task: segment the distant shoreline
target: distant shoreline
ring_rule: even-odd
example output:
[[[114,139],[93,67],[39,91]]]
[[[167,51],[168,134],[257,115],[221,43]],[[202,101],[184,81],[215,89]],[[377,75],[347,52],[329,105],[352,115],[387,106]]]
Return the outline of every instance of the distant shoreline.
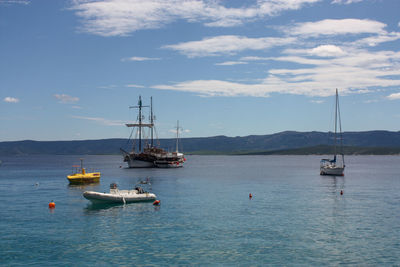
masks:
[[[334,152],[334,146],[320,145],[319,146],[305,147],[301,148],[278,150],[256,151],[214,151],[210,150],[204,151],[193,151],[183,152],[187,155],[204,155],[239,156],[268,155],[272,156],[277,155],[275,156],[285,155],[289,156],[298,155],[332,155]],[[363,147],[343,146],[343,154],[348,156],[351,155],[387,155],[400,156],[400,147]],[[60,156],[77,155],[118,156],[123,154],[117,153],[75,153],[72,151],[69,153],[20,153],[8,154],[1,153],[0,156],[25,156],[46,155],[50,156],[53,155]]]
[[[185,154],[202,155],[326,155],[333,154],[334,150],[332,144],[334,135],[330,132],[306,132],[286,131],[268,135],[253,135],[241,137],[235,137],[219,136],[196,138],[182,138],[180,144],[179,151],[183,151]],[[129,152],[133,147],[132,140],[114,138],[112,139],[67,141],[34,141],[30,140],[20,141],[12,141],[0,142],[0,156],[19,155],[119,155],[120,147]],[[363,132],[343,132],[343,153],[347,155],[400,155],[400,132],[388,131],[365,131]],[[176,140],[173,138],[168,139],[159,139],[160,147],[170,151],[175,151]],[[146,144],[144,141],[142,147]]]

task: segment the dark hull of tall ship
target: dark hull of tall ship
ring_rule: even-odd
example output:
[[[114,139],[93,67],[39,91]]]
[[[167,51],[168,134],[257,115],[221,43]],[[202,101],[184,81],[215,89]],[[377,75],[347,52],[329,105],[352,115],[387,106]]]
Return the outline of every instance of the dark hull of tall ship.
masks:
[[[143,153],[139,154],[133,153],[131,153],[124,156],[124,162],[127,162],[129,168],[151,168],[156,167],[154,163],[155,159],[155,158],[150,155],[147,155]]]

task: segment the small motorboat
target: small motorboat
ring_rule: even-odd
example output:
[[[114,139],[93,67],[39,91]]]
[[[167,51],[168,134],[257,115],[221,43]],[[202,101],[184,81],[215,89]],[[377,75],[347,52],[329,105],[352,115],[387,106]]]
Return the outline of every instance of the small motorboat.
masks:
[[[86,172],[86,170],[83,166],[83,161],[81,158],[81,165],[75,166],[72,167],[76,168],[73,174],[67,176],[68,181],[69,179],[70,184],[81,184],[94,183],[98,183],[101,175],[100,172]]]
[[[110,193],[103,193],[91,191],[85,191],[83,194],[84,197],[89,200],[93,203],[122,203],[124,204],[134,202],[138,202],[153,201],[157,199],[155,194],[144,191],[142,187],[137,186],[132,190],[119,190],[116,183],[112,183],[110,186]]]

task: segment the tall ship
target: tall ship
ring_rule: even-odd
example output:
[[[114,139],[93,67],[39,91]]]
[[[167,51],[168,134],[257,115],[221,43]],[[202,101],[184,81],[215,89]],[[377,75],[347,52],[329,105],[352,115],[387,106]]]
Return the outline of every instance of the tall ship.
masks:
[[[322,159],[320,162],[320,175],[330,175],[343,176],[344,174],[345,163],[344,159],[343,146],[342,130],[341,123],[340,111],[339,104],[338,91],[336,88],[335,114],[335,121],[334,144],[334,152],[333,159]],[[338,131],[338,121],[339,123],[339,134]],[[338,144],[338,140],[341,142]]]
[[[120,148],[124,155],[124,162],[127,162],[129,168],[151,168],[155,167],[164,168],[172,168],[183,167],[185,160],[184,154],[178,151],[179,124],[177,127],[176,152],[170,152],[154,144],[154,131],[155,127],[154,122],[155,116],[153,115],[152,96],[150,106],[144,106],[142,102],[141,96],[139,96],[138,106],[131,106],[130,108],[138,108],[138,118],[136,123],[129,123],[125,125],[128,127],[133,127],[132,134],[136,129],[136,134],[137,138],[134,138],[133,145],[131,152],[128,152]],[[150,107],[149,123],[144,122],[143,110],[142,109],[148,107]],[[150,138],[145,138],[144,133],[146,128],[149,129],[150,134]]]

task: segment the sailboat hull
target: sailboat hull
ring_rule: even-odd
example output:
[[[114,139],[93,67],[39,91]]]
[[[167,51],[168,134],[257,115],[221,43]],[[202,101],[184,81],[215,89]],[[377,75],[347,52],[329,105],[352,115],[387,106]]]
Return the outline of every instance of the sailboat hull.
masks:
[[[344,167],[321,167],[320,170],[320,174],[322,175],[326,175],[343,176],[344,174]]]
[[[159,168],[179,168],[183,167],[183,162],[176,162],[160,161],[156,161],[155,164],[156,167]]]

